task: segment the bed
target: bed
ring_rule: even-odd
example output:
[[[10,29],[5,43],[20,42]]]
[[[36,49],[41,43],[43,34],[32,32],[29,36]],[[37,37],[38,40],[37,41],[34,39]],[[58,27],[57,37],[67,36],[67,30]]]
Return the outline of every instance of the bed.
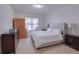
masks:
[[[50,23],[50,27],[46,30],[48,31],[32,31],[31,34],[32,39],[36,48],[40,48],[53,45],[59,44],[64,42],[63,37],[61,33],[63,30],[63,26],[64,28],[63,24],[61,25],[57,23],[57,24],[52,25],[54,24],[51,25]]]

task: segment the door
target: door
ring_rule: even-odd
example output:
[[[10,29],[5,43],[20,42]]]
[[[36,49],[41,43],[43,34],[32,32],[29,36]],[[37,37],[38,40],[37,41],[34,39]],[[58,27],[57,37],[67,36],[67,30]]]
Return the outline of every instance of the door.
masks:
[[[14,18],[13,21],[13,28],[16,28],[18,33],[16,34],[18,34],[18,38],[21,39],[27,38],[26,37],[26,32],[25,23],[25,19],[23,18]]]
[[[23,18],[14,18],[13,21],[13,28],[19,28],[17,29],[21,28],[19,29],[24,28],[25,28],[25,19]]]

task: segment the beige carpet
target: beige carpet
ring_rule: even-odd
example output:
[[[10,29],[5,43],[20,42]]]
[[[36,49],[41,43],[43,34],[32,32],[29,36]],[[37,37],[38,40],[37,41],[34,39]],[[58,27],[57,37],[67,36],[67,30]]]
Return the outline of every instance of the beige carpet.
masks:
[[[60,44],[62,45],[53,46],[46,48],[40,49],[39,53],[50,54],[78,54],[79,52],[69,47],[64,45],[65,44]]]
[[[16,50],[16,53],[19,54],[78,54],[79,52],[67,46],[66,46],[63,44],[58,45],[44,48],[40,49],[37,50],[34,46],[30,37],[30,35],[28,38],[20,40],[18,44],[18,46]]]

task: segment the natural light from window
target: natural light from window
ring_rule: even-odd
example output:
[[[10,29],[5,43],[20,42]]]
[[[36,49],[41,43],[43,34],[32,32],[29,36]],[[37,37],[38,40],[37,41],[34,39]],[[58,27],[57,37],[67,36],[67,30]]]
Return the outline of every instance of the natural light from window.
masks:
[[[28,31],[36,30],[38,27],[38,18],[25,18],[25,27],[26,27]]]

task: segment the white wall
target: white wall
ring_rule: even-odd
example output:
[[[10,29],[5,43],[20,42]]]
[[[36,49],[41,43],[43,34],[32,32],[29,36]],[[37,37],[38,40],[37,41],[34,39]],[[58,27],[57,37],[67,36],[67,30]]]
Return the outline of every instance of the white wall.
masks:
[[[67,6],[58,10],[55,11],[55,12],[48,15],[47,14],[46,21],[46,27],[47,25],[48,24],[57,22],[55,23],[59,22],[58,23],[60,22],[61,23],[65,22],[69,24],[67,25],[74,24],[71,26],[72,27],[68,29],[68,33],[70,33],[71,35],[71,33],[75,35],[79,35],[79,5],[71,5]]]
[[[15,17],[24,17],[22,18],[28,17],[32,17],[30,18],[34,17],[32,18],[37,17],[39,20],[39,29],[40,31],[43,27],[44,29],[45,20],[45,16],[44,15],[40,15],[27,13],[15,12]]]
[[[12,19],[14,15],[14,13],[10,5],[5,5],[7,4],[3,5],[5,4],[1,5],[0,6],[0,34],[1,34],[5,32],[9,30],[8,29],[12,28]]]
[[[14,15],[14,13],[10,5],[2,5],[0,4],[0,36],[3,33],[7,32],[9,29],[12,28],[12,19]],[[0,51],[1,51],[1,47],[0,47]],[[0,45],[1,46],[1,44]],[[0,41],[1,41],[1,40]],[[1,43],[1,42],[0,42]],[[1,53],[1,52],[0,53]]]
[[[57,22],[61,22],[74,23],[79,23],[79,5],[70,5],[68,6],[67,6],[63,8],[56,10],[55,12],[48,15],[47,14],[46,20],[46,24],[51,23]]]

